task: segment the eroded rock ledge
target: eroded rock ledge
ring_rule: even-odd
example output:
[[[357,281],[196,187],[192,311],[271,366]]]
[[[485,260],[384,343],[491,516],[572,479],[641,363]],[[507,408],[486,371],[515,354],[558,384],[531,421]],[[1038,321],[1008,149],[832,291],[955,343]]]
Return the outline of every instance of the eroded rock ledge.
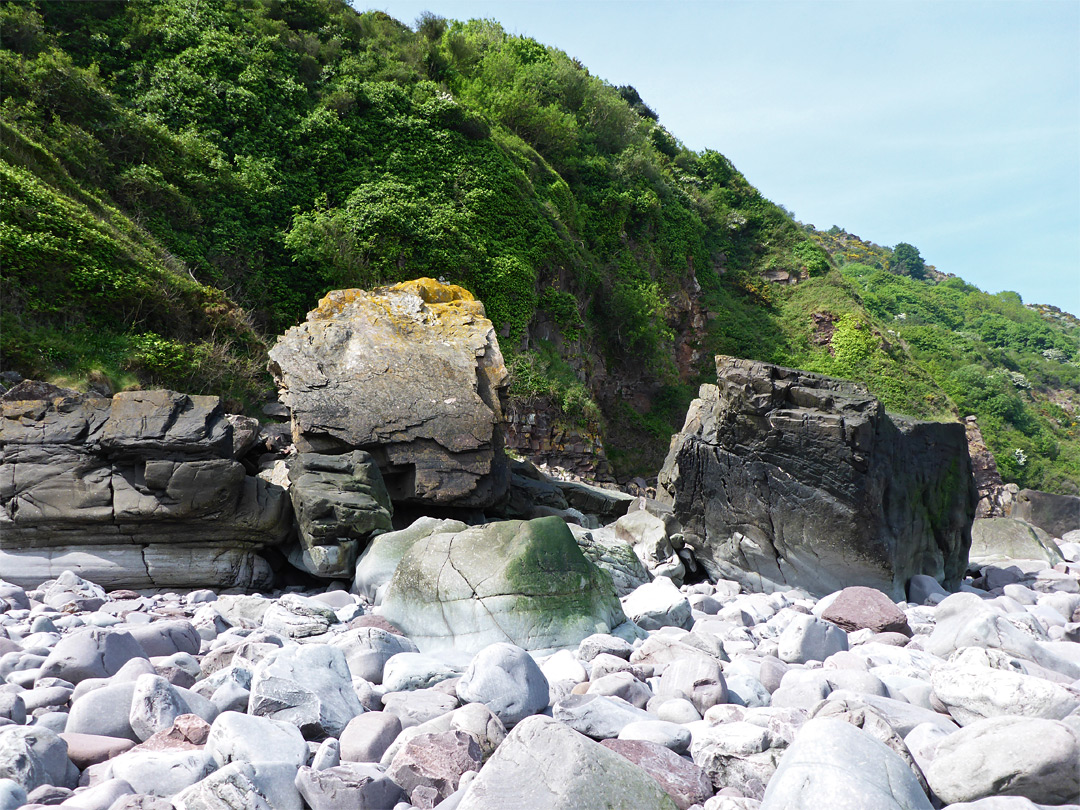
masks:
[[[108,399],[29,381],[4,394],[0,422],[0,566],[7,581],[32,586],[69,568],[109,587],[263,586],[271,580],[271,569],[258,551],[283,541],[293,526],[289,499],[281,488],[246,474],[243,465],[233,458],[232,428],[217,397],[191,396],[166,390],[125,392]]]
[[[658,497],[672,504],[683,526],[685,540],[712,576],[735,579],[758,591],[801,587],[817,596],[855,584],[874,587],[902,600],[906,583],[913,574],[927,574],[953,589],[964,574],[977,499],[963,425],[916,421],[889,415],[861,384],[758,362],[717,356],[718,386],[705,385],[691,406],[682,432],[675,436],[659,480]]]

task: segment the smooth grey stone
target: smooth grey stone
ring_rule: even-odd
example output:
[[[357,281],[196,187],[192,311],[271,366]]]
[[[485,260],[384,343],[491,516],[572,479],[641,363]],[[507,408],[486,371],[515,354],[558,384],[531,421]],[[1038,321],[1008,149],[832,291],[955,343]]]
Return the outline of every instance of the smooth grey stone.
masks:
[[[834,653],[848,649],[847,633],[832,623],[810,615],[800,614],[794,617],[781,634],[778,640],[778,658],[787,663],[805,663],[810,660],[823,661]]]
[[[828,700],[843,700],[853,704],[863,704],[868,706],[884,718],[901,737],[906,736],[913,728],[921,723],[930,722],[949,733],[957,731],[957,725],[949,716],[898,700],[842,690],[837,690],[829,693]]]
[[[729,703],[751,708],[763,707],[771,705],[771,693],[754,677],[742,674],[725,675]]]
[[[359,808],[392,808],[405,795],[401,788],[374,766],[351,763],[344,763],[336,767],[321,770],[302,766],[295,776],[295,784],[306,804],[312,810],[355,810]]]
[[[341,748],[339,740],[332,738],[326,738],[318,747],[312,759],[311,767],[316,770],[324,770],[338,766],[341,762]]]
[[[403,728],[413,727],[448,713],[457,707],[458,701],[456,697],[431,688],[402,692],[392,692],[384,694],[381,700],[384,711],[398,717]]]
[[[828,719],[812,719],[802,726],[780,763],[764,794],[760,810],[817,810],[826,806],[832,810],[933,810],[933,806],[909,767],[897,754],[869,734],[842,720]]]
[[[620,755],[603,747],[556,720],[541,715],[527,718],[517,725],[480,772],[468,785],[457,806],[457,810],[505,810],[512,807],[522,807],[523,788],[527,785],[529,806],[548,810],[595,810],[602,807],[621,808],[648,808],[652,810],[676,810],[677,806],[652,777]]]
[[[254,715],[267,716],[293,723],[309,739],[320,739],[330,736],[338,737],[351,719],[362,712],[363,708],[352,688],[351,677],[344,653],[340,649],[324,644],[308,644],[286,647],[268,656],[256,666],[252,679],[249,712]]]
[[[690,603],[668,576],[662,576],[640,586],[621,600],[623,609],[629,619],[645,630],[656,630],[666,626],[688,629],[693,624]]]
[[[66,705],[70,700],[73,693],[73,688],[61,686],[42,686],[40,679],[37,687],[20,694],[27,711],[32,712],[37,709],[45,707],[57,707]],[[0,716],[3,716],[3,698],[0,696]]]
[[[406,637],[375,627],[363,627],[355,630],[351,630],[330,642],[345,653],[349,668],[354,677],[360,677],[374,684],[382,684],[385,665],[397,653],[419,653],[416,645]]]
[[[215,719],[211,726],[205,749],[216,766],[220,767],[237,760],[252,763],[277,762],[288,762],[297,767],[306,763],[308,758],[308,747],[302,735],[295,725],[287,722],[235,712],[224,712]]]
[[[691,741],[691,734],[689,730],[679,724],[657,720],[629,722],[619,733],[618,740],[638,740],[658,744],[678,754],[686,753],[689,749]]]
[[[0,718],[5,718],[10,720],[17,725],[22,725],[26,723],[27,715],[27,707],[23,695],[29,694],[29,690],[21,694],[13,692],[8,692],[0,691]]]
[[[655,695],[648,685],[639,680],[629,671],[621,671],[612,673],[590,680],[586,694],[618,697],[639,708],[645,709],[649,701]]]
[[[655,719],[647,712],[633,706],[620,698],[591,695],[573,695],[553,705],[552,711],[554,719],[563,722],[571,728],[594,739],[615,738],[628,723]]]
[[[63,638],[51,652],[42,665],[40,677],[59,677],[74,684],[88,678],[103,678],[113,676],[132,658],[149,658],[140,644],[127,632],[102,628],[90,628],[77,631]]]
[[[143,674],[158,674],[149,659],[141,658],[134,658],[124,664],[118,672],[109,678],[97,678],[87,679],[75,685],[71,700],[76,701],[89,692],[102,687],[124,683],[133,683]]]
[[[35,807],[58,805],[71,796],[73,792],[71,789],[59,787],[52,785],[42,785],[29,793],[27,797],[27,804]]]
[[[143,648],[148,656],[170,656],[181,651],[193,655],[198,654],[200,647],[200,637],[192,624],[185,620],[160,620],[141,626],[132,626],[124,628]]]
[[[582,640],[578,645],[577,656],[582,662],[591,662],[598,654],[608,654],[628,661],[634,649],[632,644],[624,639],[608,634],[593,634]]]
[[[128,782],[136,793],[153,795],[162,798],[169,798],[202,779],[214,769],[214,763],[209,753],[204,750],[156,751],[131,750],[108,761],[104,770],[109,778],[117,778]]]
[[[1023,796],[1036,803],[1054,805],[1074,801],[1080,793],[1080,738],[1075,730],[1064,723],[1052,720],[1005,716],[976,721],[942,740],[925,775],[930,786],[944,802],[964,802],[997,795]]]
[[[728,689],[718,660],[705,655],[696,655],[678,659],[667,666],[661,676],[656,690],[657,694],[688,698],[702,716],[713,705],[728,702]]]
[[[70,788],[75,786],[79,777],[78,768],[67,758],[67,744],[52,731],[45,728],[9,725],[0,727],[0,779],[11,779],[29,793],[42,785],[53,785]]]
[[[510,728],[528,716],[547,708],[549,685],[547,679],[532,657],[523,648],[507,643],[497,643],[488,646],[475,655],[457,685],[457,695],[465,703],[479,702],[487,706],[506,727]]]
[[[766,785],[775,772],[781,753],[782,741],[775,740],[767,727],[741,720],[736,720],[694,730],[690,750],[694,763],[700,767],[719,785],[739,785],[745,794],[760,799]],[[714,716],[710,713],[709,721]]]
[[[67,725],[69,718],[68,712],[58,711],[47,711],[35,717],[33,723],[35,727],[48,729],[57,734],[64,733],[67,729]]]
[[[7,777],[0,778],[0,810],[16,810],[27,802],[27,794],[22,785]]]
[[[392,656],[387,660],[382,673],[382,684],[386,692],[400,692],[428,688],[444,680],[456,677],[461,674],[461,669],[439,658],[426,654],[414,652],[401,652]]]
[[[85,790],[81,789],[73,794],[70,798],[61,804],[61,806],[72,806],[84,810],[107,810],[121,798],[135,794],[132,788],[125,780],[113,778],[99,783]]]
[[[179,810],[267,810],[301,810],[302,802],[292,780],[296,767],[282,763],[266,763],[254,764],[237,760],[221,768],[172,797],[172,805]]]
[[[960,726],[966,726],[978,720],[996,716],[1013,715],[1054,720],[1061,720],[1080,707],[1080,694],[1061,685],[1033,676],[975,665],[939,667],[932,675],[931,682],[934,694]]]

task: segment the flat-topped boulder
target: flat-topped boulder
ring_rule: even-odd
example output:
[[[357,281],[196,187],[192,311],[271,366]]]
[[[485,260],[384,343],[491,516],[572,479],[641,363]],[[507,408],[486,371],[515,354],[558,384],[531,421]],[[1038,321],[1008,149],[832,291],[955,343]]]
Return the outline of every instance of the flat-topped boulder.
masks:
[[[0,397],[0,568],[9,582],[32,586],[69,569],[109,587],[261,586],[268,582],[272,572],[258,550],[281,543],[292,529],[292,510],[283,489],[251,476],[234,456],[233,430],[217,397],[188,395],[166,390],[122,392],[111,398],[82,394],[43,383],[25,382]]]
[[[682,432],[674,437],[658,483],[658,499],[671,503],[684,529],[684,539],[712,577],[733,579],[755,590],[773,590],[799,587],[819,596],[854,584],[875,587],[902,601],[906,582],[914,574],[928,574],[949,588],[956,588],[965,569],[977,499],[963,424],[921,422],[887,414],[879,401],[861,384],[759,362],[717,356],[718,385],[702,385],[698,399],[691,404]]]
[[[474,653],[495,642],[509,642],[531,651],[576,645],[584,638],[595,633],[607,633],[626,621],[611,579],[584,556],[565,522],[553,516],[528,521],[514,520],[476,526],[457,533],[435,533],[407,549],[387,588],[381,609],[382,616],[405,632],[423,653],[449,649]]]
[[[480,302],[464,289],[425,278],[369,291],[356,289],[331,291],[307,317],[306,322],[287,330],[270,352],[270,369],[280,389],[280,400],[291,409],[293,440],[301,452],[336,453],[365,450],[376,459],[393,501],[476,507],[490,506],[506,493],[509,477],[503,446],[501,397],[509,379],[494,329]]]

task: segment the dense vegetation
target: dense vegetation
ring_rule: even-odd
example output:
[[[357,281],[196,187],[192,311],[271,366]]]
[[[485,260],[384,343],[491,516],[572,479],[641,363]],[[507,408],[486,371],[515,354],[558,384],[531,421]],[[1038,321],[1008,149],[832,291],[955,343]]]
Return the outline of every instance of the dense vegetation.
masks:
[[[1052,410],[1049,388],[1077,391],[1075,326],[1053,324],[1009,298],[987,296],[955,280],[940,282],[910,245],[868,251],[863,270],[836,251],[833,237],[802,228],[783,209],[764,199],[720,153],[689,151],[665,128],[633,88],[609,86],[562,52],[505,32],[492,21],[453,22],[426,15],[412,29],[379,12],[358,13],[339,0],[256,0],[238,4],[163,0],[123,4],[47,2],[0,5],[2,44],[0,356],[4,368],[76,384],[159,385],[220,393],[249,408],[272,393],[263,367],[267,342],[303,316],[326,290],[430,275],[466,286],[485,301],[514,374],[513,396],[552,403],[568,419],[602,424],[613,459],[624,472],[652,472],[698,383],[711,376],[711,354],[724,351],[866,380],[890,408],[927,417],[955,418],[957,405],[977,412],[1008,478],[1059,490],[1078,479],[1074,408],[1067,399]],[[985,395],[975,393],[974,368],[985,369]]]

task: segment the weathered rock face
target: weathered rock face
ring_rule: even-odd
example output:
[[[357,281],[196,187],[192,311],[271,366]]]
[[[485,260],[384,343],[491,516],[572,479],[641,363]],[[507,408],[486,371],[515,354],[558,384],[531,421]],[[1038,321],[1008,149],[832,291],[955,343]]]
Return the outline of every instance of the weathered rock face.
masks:
[[[1043,492],[1036,490],[1024,489],[1019,492],[1011,513],[1011,517],[1025,521],[1045,531],[1053,537],[1061,538],[1070,531],[1080,529],[1080,497]]]
[[[284,540],[292,527],[291,509],[282,489],[250,476],[233,456],[233,433],[217,397],[190,396],[165,390],[120,393],[111,399],[80,394],[40,383],[24,383],[3,395],[0,423],[0,568],[8,581],[31,586],[69,569],[109,587],[261,586],[270,580],[270,568],[257,551]]]
[[[474,527],[455,534],[434,534],[411,547],[404,555],[391,580],[382,606],[382,615],[410,636],[422,652],[453,648],[474,653],[494,642],[506,641],[531,650],[569,646],[594,633],[607,633],[626,620],[609,577],[585,558],[564,521],[554,516],[525,521],[506,521]]]
[[[501,396],[509,380],[492,323],[485,317],[483,306],[461,287],[421,279],[371,291],[341,290],[329,293],[303,324],[289,329],[270,352],[270,369],[279,386],[281,399],[291,410],[294,442],[302,452],[340,453],[358,449],[369,451],[378,463],[393,501],[476,507],[489,506],[505,494],[509,478],[503,448]]]
[[[927,574],[955,589],[966,565],[976,494],[962,425],[915,421],[889,416],[863,385],[763,363],[717,356],[718,386],[705,385],[690,408],[682,433],[675,436],[659,479],[658,498],[670,502],[683,526],[685,541],[712,576],[733,579],[761,591],[797,586],[819,595],[851,585],[867,585],[902,601],[905,583],[913,574]]]
[[[378,467],[370,455],[361,450],[341,455],[297,454],[289,463],[290,495],[299,528],[299,543],[288,552],[291,564],[318,576],[348,579],[353,576],[359,548],[373,533],[392,530],[392,507]]]

